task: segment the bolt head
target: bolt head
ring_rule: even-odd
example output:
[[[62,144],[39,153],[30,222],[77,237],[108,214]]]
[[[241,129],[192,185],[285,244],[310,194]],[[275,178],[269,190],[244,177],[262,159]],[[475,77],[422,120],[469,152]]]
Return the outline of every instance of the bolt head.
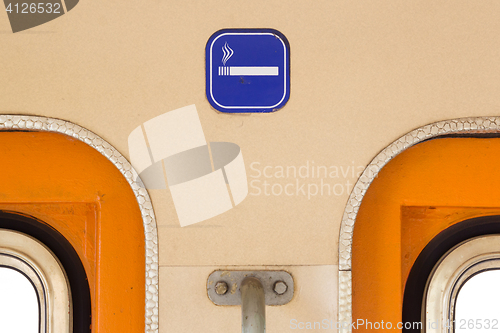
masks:
[[[281,281],[277,281],[274,285],[274,292],[279,295],[283,295],[287,290],[288,287],[287,286],[285,282]]]
[[[216,294],[221,295],[222,295],[226,294],[228,290],[228,286],[226,282],[222,281],[218,281],[220,282],[217,282],[215,288]]]

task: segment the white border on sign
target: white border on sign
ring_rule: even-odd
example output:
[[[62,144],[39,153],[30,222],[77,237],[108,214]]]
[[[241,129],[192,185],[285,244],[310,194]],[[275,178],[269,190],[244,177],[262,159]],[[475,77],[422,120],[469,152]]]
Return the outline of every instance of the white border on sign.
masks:
[[[287,93],[286,81],[287,79],[287,70],[286,72],[287,64],[287,51],[286,46],[283,41],[278,35],[271,33],[250,33],[224,33],[216,37],[212,42],[210,46],[210,94],[212,99],[216,104],[222,108],[231,109],[252,109],[269,108],[273,108],[281,104],[285,98]],[[284,93],[280,101],[274,105],[268,106],[225,106],[221,104],[214,98],[212,88],[212,72],[213,74],[212,67],[212,51],[214,43],[221,37],[226,35],[270,35],[275,37],[279,39],[283,46],[284,50]]]

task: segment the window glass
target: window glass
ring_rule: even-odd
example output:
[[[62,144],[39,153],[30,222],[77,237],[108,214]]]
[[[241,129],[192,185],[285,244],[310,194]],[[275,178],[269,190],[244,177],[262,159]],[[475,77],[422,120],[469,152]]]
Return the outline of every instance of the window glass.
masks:
[[[456,302],[455,311],[455,331],[458,333],[486,333],[500,330],[500,270],[488,270],[475,275],[466,282],[459,291]]]
[[[13,269],[5,267],[0,267],[0,332],[11,332],[38,333],[39,325],[39,307],[36,292],[30,281],[21,273]]]

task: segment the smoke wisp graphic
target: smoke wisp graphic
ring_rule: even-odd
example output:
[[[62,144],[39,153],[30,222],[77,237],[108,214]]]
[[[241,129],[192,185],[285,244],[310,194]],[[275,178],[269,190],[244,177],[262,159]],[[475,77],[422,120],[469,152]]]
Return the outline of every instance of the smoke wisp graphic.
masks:
[[[234,52],[229,46],[226,42],[222,48],[223,54],[222,62],[225,67],[226,62],[231,58],[234,53]]]

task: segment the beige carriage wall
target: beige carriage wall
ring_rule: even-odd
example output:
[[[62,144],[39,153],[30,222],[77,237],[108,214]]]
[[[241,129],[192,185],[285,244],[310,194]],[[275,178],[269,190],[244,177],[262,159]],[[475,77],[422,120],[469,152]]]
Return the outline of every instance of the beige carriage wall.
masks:
[[[453,118],[500,115],[500,1],[276,1],[96,1],[82,0],[74,9],[59,18],[29,30],[13,34],[6,14],[0,13],[0,114],[24,114],[64,119],[92,131],[107,141],[129,159],[128,136],[134,129],[153,117],[190,104],[196,105],[207,141],[232,141],[241,147],[249,183],[249,195],[241,204],[223,214],[187,227],[180,226],[169,190],[150,190],[158,225],[160,278],[160,332],[237,332],[240,328],[240,308],[215,306],[207,297],[205,284],[210,273],[217,269],[284,269],[293,274],[296,286],[294,299],[288,305],[268,308],[267,316],[269,332],[293,332],[295,323],[337,319],[338,243],[340,225],[349,194],[361,171],[382,149],[407,132],[432,122]],[[212,34],[222,28],[272,28],[284,33],[291,45],[291,95],[285,107],[272,114],[236,115],[221,114],[210,107],[205,95],[205,45]]]

